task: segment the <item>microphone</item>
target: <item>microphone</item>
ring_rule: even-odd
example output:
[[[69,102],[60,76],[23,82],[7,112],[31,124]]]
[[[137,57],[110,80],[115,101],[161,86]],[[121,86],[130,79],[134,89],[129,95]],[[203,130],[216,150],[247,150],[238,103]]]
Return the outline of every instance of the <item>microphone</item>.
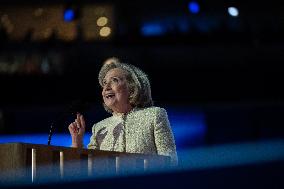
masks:
[[[69,105],[67,109],[56,118],[54,122],[51,123],[49,132],[47,145],[50,145],[51,143],[51,138],[54,132],[55,124],[57,123],[66,116],[70,114],[72,115],[76,115],[78,113],[82,114],[87,111],[90,107],[90,103],[86,101],[80,100],[75,100]]]

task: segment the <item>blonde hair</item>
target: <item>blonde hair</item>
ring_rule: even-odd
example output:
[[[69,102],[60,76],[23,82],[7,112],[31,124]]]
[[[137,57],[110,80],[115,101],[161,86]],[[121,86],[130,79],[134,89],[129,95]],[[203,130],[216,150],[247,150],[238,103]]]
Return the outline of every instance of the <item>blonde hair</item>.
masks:
[[[151,93],[151,88],[149,80],[147,75],[140,69],[131,64],[121,63],[119,59],[115,57],[111,57],[113,58],[108,58],[104,63],[100,70],[98,77],[99,83],[102,87],[103,85],[103,80],[107,73],[109,71],[115,68],[118,68],[123,70],[126,74],[126,78],[130,93],[129,100],[129,101],[132,106],[132,107],[143,108],[153,106],[153,103]],[[112,110],[109,108],[103,103],[104,107],[105,108],[107,112],[112,113]]]

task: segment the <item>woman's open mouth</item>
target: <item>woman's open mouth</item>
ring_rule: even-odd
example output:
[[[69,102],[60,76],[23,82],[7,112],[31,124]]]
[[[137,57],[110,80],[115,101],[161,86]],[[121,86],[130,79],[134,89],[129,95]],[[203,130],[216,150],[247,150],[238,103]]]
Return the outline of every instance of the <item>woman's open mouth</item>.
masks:
[[[110,99],[114,97],[116,95],[113,93],[108,93],[110,94],[106,94],[105,97],[106,99]]]

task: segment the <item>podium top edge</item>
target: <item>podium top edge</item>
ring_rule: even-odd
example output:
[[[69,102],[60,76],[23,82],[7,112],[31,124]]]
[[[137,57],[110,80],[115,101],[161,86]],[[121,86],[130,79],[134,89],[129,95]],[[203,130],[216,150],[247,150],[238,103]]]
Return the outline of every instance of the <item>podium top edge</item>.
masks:
[[[124,152],[108,151],[92,149],[80,148],[69,147],[63,146],[58,146],[43,144],[24,143],[22,142],[11,142],[7,143],[0,143],[0,147],[3,146],[7,146],[25,148],[44,149],[46,149],[56,151],[65,151],[65,152],[69,151],[77,152],[81,154],[87,155],[90,154],[99,155],[118,156],[130,156],[144,158],[157,157],[166,158],[170,158],[169,156],[165,156],[156,154],[146,154],[134,153]]]

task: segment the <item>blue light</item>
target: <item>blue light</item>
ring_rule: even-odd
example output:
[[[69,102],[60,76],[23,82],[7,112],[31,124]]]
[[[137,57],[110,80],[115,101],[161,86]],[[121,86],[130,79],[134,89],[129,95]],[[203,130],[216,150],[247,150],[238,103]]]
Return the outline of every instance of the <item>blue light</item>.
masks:
[[[193,146],[198,146],[204,144],[205,140],[205,136],[207,132],[207,127],[205,119],[205,116],[203,112],[197,109],[180,108],[176,108],[170,107],[172,108],[167,108],[168,115],[170,122],[174,135],[177,148],[178,152],[179,151],[183,149],[191,148]]]
[[[191,2],[189,2],[188,7],[189,11],[194,14],[196,14],[200,11],[200,7],[198,3],[193,1]]]
[[[15,135],[1,135],[0,138],[0,144],[3,143],[23,143],[42,144],[47,144],[47,142],[48,134],[19,134]],[[58,146],[70,147],[72,142],[71,139],[71,137],[69,133],[56,133],[52,136],[51,145]],[[84,137],[83,141],[84,140],[85,147],[87,147],[86,145],[89,143],[91,135],[91,133],[85,133]]]
[[[142,26],[141,31],[142,35],[147,36],[157,36],[165,34],[165,30],[166,30],[162,24],[158,23],[146,23]]]
[[[74,10],[70,9],[66,9],[64,12],[64,21],[68,22],[73,21],[75,17],[75,13]]]
[[[232,143],[216,145],[209,146],[192,149],[184,150],[179,153],[179,164],[182,165],[182,169],[195,170],[199,170],[203,169],[228,167],[232,168],[233,166],[256,165],[262,163],[266,163],[276,161],[283,160],[284,156],[284,140],[280,139],[272,139],[270,140],[266,140],[253,142],[239,143]]]

